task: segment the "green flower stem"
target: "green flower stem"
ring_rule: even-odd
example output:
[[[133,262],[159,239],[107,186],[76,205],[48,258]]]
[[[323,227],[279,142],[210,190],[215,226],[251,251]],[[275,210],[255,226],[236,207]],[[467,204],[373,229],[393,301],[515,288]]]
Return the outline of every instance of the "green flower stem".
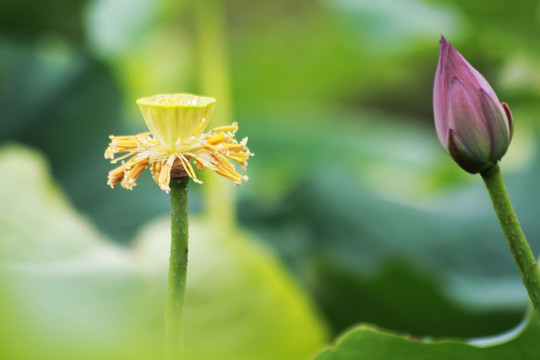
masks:
[[[171,178],[170,182],[171,210],[171,246],[166,310],[165,319],[165,351],[167,360],[178,360],[184,358],[183,319],[184,301],[184,297],[186,285],[186,280],[188,256],[188,213],[187,194],[189,177],[186,176],[178,178]]]
[[[498,218],[500,226],[506,238],[516,264],[520,272],[522,280],[526,288],[533,306],[538,316],[540,316],[540,272],[533,254],[523,232],[517,217],[510,202],[499,166],[496,165],[481,173],[492,202],[493,206]]]

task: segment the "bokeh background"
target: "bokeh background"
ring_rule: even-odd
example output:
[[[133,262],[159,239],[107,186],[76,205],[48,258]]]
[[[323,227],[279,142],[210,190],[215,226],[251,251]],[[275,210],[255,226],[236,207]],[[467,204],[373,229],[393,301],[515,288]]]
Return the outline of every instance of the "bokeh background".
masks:
[[[110,136],[146,131],[135,99],[160,93],[189,92],[218,98],[212,124],[240,123],[239,137],[249,136],[249,148],[255,154],[248,167],[249,182],[238,188],[212,174],[204,174],[205,185],[191,184],[191,255],[187,302],[187,351],[191,359],[309,359],[354,324],[365,323],[417,336],[467,338],[498,334],[519,324],[527,307],[527,298],[479,177],[463,173],[439,146],[432,124],[431,92],[440,35],[444,35],[490,81],[502,101],[508,102],[515,118],[515,137],[502,166],[515,207],[535,254],[540,252],[538,130],[540,107],[540,9],[538,0],[475,2],[460,0],[289,0],[261,1],[233,0],[28,0],[0,1],[0,348],[4,359],[156,359],[162,354],[162,328],[168,252],[168,198],[145,173],[133,191],[106,187],[106,174],[113,167],[102,157]]]

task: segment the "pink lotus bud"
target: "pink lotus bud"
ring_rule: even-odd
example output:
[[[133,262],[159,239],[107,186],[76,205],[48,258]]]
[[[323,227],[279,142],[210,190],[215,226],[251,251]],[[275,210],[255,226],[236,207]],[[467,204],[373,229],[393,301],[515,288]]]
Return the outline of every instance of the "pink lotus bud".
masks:
[[[497,163],[507,151],[513,132],[513,124],[510,110],[505,103],[500,103],[495,93],[484,77],[469,64],[458,51],[454,49],[446,39],[442,36],[440,46],[440,52],[435,77],[433,96],[434,117],[437,134],[442,145],[458,165],[468,172],[477,173],[486,170]]]

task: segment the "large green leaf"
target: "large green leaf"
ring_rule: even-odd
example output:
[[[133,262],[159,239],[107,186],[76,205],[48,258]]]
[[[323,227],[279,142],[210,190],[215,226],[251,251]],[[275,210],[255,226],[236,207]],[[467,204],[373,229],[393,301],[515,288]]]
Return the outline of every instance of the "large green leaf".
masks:
[[[524,326],[495,338],[479,340],[471,343],[461,342],[454,340],[425,340],[405,335],[401,335],[385,331],[366,325],[357,327],[341,337],[335,346],[326,350],[317,356],[315,360],[354,360],[358,359],[381,360],[393,359],[408,360],[430,360],[434,359],[443,360],[506,360],[510,359],[533,360],[540,358],[540,348],[538,340],[540,336],[540,325],[534,314]]]
[[[168,254],[169,219],[157,220],[143,229],[131,248],[113,245],[86,220],[75,212],[56,186],[52,184],[41,156],[20,146],[10,146],[0,149],[0,168],[4,181],[0,193],[3,206],[0,212],[0,328],[2,355],[7,359],[155,359],[161,357]],[[186,326],[187,350],[190,359],[307,359],[322,347],[326,340],[325,331],[309,301],[298,286],[291,280],[269,250],[257,244],[257,238],[236,231],[227,235],[196,218],[192,218],[190,258],[186,307]]]

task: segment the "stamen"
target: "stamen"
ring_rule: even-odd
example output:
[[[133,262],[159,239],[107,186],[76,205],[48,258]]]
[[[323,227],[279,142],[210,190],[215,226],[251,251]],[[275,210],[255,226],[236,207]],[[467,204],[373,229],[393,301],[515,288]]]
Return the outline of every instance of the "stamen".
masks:
[[[195,159],[195,162],[197,167],[199,171],[203,171],[205,168],[205,167],[202,163]]]
[[[217,165],[217,169],[221,170],[235,176],[235,177],[239,177],[240,176],[236,171],[232,164],[225,159],[220,159]]]
[[[109,146],[106,150],[104,155],[105,159],[114,159],[115,150],[110,147]]]
[[[132,190],[135,185],[136,187],[136,180],[140,175],[147,167],[149,163],[149,155],[148,157],[137,160],[137,162],[133,164],[132,168],[125,175],[121,185],[128,190]]]
[[[211,132],[215,133],[220,132],[233,131],[237,131],[238,129],[238,122],[237,124],[236,122],[231,125],[219,127],[212,129]]]
[[[127,158],[131,156],[137,152],[134,151],[132,151],[116,159],[112,160],[111,161],[112,164],[116,164],[117,162]]]
[[[239,144],[223,144],[223,146],[227,147],[229,151],[243,151],[245,149],[245,145]]]
[[[191,178],[197,183],[201,184],[202,182],[197,178],[193,168],[190,163],[188,159],[186,159],[183,155],[179,154],[178,153],[178,157],[182,163],[183,166],[186,171],[190,177]]]
[[[243,153],[239,153],[235,154],[231,154],[227,157],[237,162],[242,164],[246,162],[246,161],[249,156],[249,154]]]
[[[217,171],[216,169],[216,173],[229,179],[233,181],[235,184],[240,185],[241,185],[241,179],[240,177],[221,170],[222,169],[218,169]]]
[[[175,159],[177,155],[172,153],[166,161],[162,163],[162,166],[158,180],[158,184],[162,190],[168,193],[170,192],[170,186],[169,188],[170,178],[170,173]]]
[[[117,168],[116,168],[109,172],[108,176],[108,180],[107,184],[112,188],[115,188],[117,183],[123,178],[125,171],[125,169],[123,165]]]
[[[221,143],[226,141],[226,137],[225,137],[224,133],[221,133],[217,135],[209,138],[207,139],[207,143],[213,145]]]
[[[212,151],[218,151],[218,148],[217,147],[212,145],[208,143],[203,143],[202,146],[206,149]]]
[[[225,168],[233,172],[235,172],[235,170],[234,165],[227,160],[228,159],[222,158],[218,158],[218,163],[224,167]]]
[[[152,162],[151,170],[152,176],[155,182],[158,183],[159,179],[159,175],[162,167],[162,161]]]
[[[204,117],[197,127],[191,134],[191,136],[194,136],[205,124],[207,120]]]

